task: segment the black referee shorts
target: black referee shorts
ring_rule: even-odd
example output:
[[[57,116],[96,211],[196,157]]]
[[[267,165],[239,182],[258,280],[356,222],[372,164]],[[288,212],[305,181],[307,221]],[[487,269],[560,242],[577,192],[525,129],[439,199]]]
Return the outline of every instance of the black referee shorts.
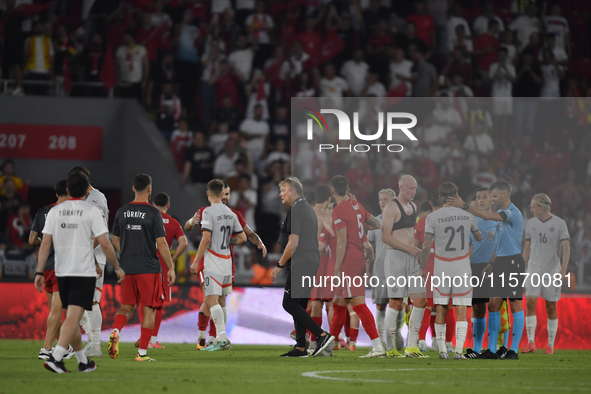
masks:
[[[519,255],[497,257],[494,264],[493,279],[493,286],[491,292],[491,297],[500,298],[509,298],[510,301],[522,300],[524,289],[525,276],[521,274],[525,273],[525,264],[522,255],[518,254]]]
[[[487,274],[483,279],[483,272],[484,268],[489,264],[487,263],[479,263],[477,264],[470,264],[471,268],[472,276],[478,278],[478,282],[474,281],[478,286],[473,287],[473,292],[472,305],[480,304],[489,302],[491,290],[491,281],[489,275],[491,274]]]
[[[65,310],[70,305],[80,306],[86,310],[92,310],[95,289],[96,277],[84,277],[66,276],[66,277],[57,277],[60,298],[62,302],[62,306]]]

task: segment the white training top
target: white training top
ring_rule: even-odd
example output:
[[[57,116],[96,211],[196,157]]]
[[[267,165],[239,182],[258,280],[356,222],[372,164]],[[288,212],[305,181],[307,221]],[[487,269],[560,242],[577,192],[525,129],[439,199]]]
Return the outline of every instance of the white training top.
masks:
[[[478,223],[476,217],[470,213],[455,207],[443,207],[434,212],[428,214],[425,225],[425,234],[431,234],[434,236],[435,250],[435,257],[441,260],[450,261],[459,260],[468,257],[470,244],[469,239],[470,233],[478,230]]]
[[[207,231],[211,232],[210,244],[204,256],[204,271],[226,276],[232,274],[232,264],[230,244],[231,235],[242,233],[243,229],[235,213],[223,203],[216,203],[204,209],[202,214],[201,225],[202,231]]]
[[[73,276],[96,277],[95,260],[93,252],[93,239],[108,232],[105,221],[99,209],[90,203],[79,199],[71,199],[56,206],[49,211],[42,234],[52,235],[55,254],[55,273],[57,277]]]
[[[97,189],[93,189],[87,196],[86,201],[89,202],[99,208],[106,223],[108,223],[109,211],[106,198],[104,194]],[[106,257],[100,245],[97,245],[94,251],[95,257],[98,263],[102,266],[106,265]]]

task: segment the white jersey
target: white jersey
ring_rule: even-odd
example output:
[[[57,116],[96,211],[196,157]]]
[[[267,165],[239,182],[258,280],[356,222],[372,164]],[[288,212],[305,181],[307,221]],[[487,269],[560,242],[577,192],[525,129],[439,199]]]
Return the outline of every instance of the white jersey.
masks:
[[[204,257],[204,271],[225,276],[232,275],[232,259],[230,248],[230,240],[232,235],[242,233],[243,229],[239,222],[237,215],[228,208],[225,204],[219,203],[215,203],[203,210],[201,221],[201,230],[211,232],[211,238],[210,243]]]
[[[430,234],[434,236],[435,248],[435,258],[446,261],[453,261],[462,259],[468,256],[470,244],[469,239],[470,233],[478,231],[478,223],[476,217],[470,213],[455,207],[443,207],[428,215],[425,224],[425,234]]]
[[[51,235],[55,252],[55,273],[57,277],[73,276],[96,277],[95,260],[93,252],[93,239],[108,232],[106,224],[100,210],[90,203],[79,199],[71,199],[56,206],[49,211],[42,234]]]
[[[530,256],[527,265],[542,267],[550,271],[559,269],[561,262],[560,257],[562,253],[562,248],[561,241],[570,239],[567,226],[564,220],[554,215],[544,222],[537,217],[533,218],[528,221],[525,233],[525,239],[531,241]]]
[[[108,207],[107,200],[104,194],[97,189],[93,189],[87,196],[86,201],[96,206],[100,210],[103,217],[106,223],[108,223],[109,211]],[[95,257],[97,262],[102,266],[106,265],[106,257],[100,245],[97,245],[94,251]]]

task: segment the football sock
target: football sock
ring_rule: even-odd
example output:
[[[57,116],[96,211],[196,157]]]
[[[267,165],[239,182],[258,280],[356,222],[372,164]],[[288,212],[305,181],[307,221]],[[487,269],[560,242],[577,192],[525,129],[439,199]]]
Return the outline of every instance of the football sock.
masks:
[[[528,341],[530,343],[534,343],[535,345],[535,334],[537,323],[537,319],[536,315],[532,315],[534,316],[528,316],[524,319],[526,319],[526,326]]]
[[[345,333],[345,337],[348,338],[350,337],[350,327],[351,317],[349,313],[348,313],[346,317],[344,328]]]
[[[438,349],[440,353],[446,353],[447,351],[445,343],[445,340],[446,328],[444,323],[443,325],[435,323],[435,332],[437,344]]]
[[[385,350],[383,347],[380,339],[379,336],[371,340],[372,344],[373,350],[380,352],[385,352]]]
[[[512,326],[513,336],[512,340],[511,349],[516,353],[518,353],[518,349],[522,335],[524,324],[524,314],[523,310],[518,312],[513,313],[513,322]]]
[[[53,358],[57,361],[62,361],[64,356],[67,352],[67,349],[57,344],[52,353]]]
[[[88,363],[88,361],[87,357],[84,352],[84,350],[80,350],[74,352],[77,359],[79,363],[86,364]]]
[[[93,304],[92,310],[88,312],[88,316],[91,328],[90,339],[91,342],[98,345],[100,348],[100,339],[102,323],[103,319],[101,310],[99,304]]]
[[[223,308],[222,306],[222,310],[224,317],[224,322],[227,326],[228,320],[228,313],[227,308],[225,305]]]
[[[152,329],[141,327],[141,332],[139,348],[140,349],[146,350],[150,341],[152,334]],[[146,355],[141,353],[140,353],[140,355]]]
[[[379,335],[384,346],[386,345],[385,325],[385,321],[386,311],[376,310],[376,327]]]
[[[430,325],[429,325],[431,332],[431,337],[434,338],[436,337],[435,330],[435,326],[436,312],[432,310],[430,320]]]
[[[116,329],[120,332],[123,328],[125,325],[127,321],[127,317],[124,315],[120,314],[116,314],[114,319],[114,323],[113,328]]]
[[[424,314],[423,313],[423,318],[421,323],[421,327],[419,333],[419,340],[425,340],[427,331],[428,330],[431,316],[430,311],[426,310]]]
[[[503,333],[503,345],[506,349],[508,345],[509,331],[511,330],[508,330]]]
[[[350,331],[351,335],[350,338],[350,342],[357,342],[358,335],[359,333],[359,329],[357,328],[351,328]],[[381,342],[381,339],[380,340]]]
[[[488,337],[489,341],[488,348],[491,352],[496,353],[497,349],[497,341],[498,335],[500,331],[500,312],[489,312],[488,331]]]
[[[452,342],[454,337],[456,334],[455,326],[456,324],[455,314],[453,310],[448,310],[446,316],[446,342]]]
[[[155,341],[158,335],[160,326],[163,318],[163,313],[162,309],[155,311],[155,320],[152,337],[153,338],[152,343],[156,343]]]
[[[422,322],[425,308],[419,308],[414,306],[411,312],[409,320],[409,329],[407,347],[413,348],[418,346],[418,337]]]
[[[473,349],[475,352],[480,353],[482,349],[483,340],[486,329],[486,317],[482,318],[477,318],[473,319],[473,336],[474,340]]]
[[[388,306],[387,311],[385,318],[385,332],[387,348],[388,351],[395,348],[395,336],[398,316],[402,314],[401,312],[392,308]]]
[[[322,326],[322,316],[318,317],[314,316],[312,316],[312,318],[316,324],[320,327]],[[316,341],[317,339],[315,335],[311,333],[310,334],[310,340],[312,341]]]
[[[220,305],[217,304],[210,308],[211,315],[211,319],[215,325],[217,335],[216,336],[217,341],[227,341],[228,339],[226,335],[225,326],[224,316],[223,311]]]
[[[91,327],[88,315],[88,311],[85,310],[80,321],[80,325],[86,334],[88,338],[88,341],[91,341],[90,335],[91,331]]]
[[[455,352],[458,353],[463,353],[463,349],[466,338],[468,326],[468,322],[466,321],[459,321],[457,322],[456,323],[456,345]]]
[[[212,338],[212,337],[215,338],[217,337],[216,327],[214,321],[211,319],[210,318],[209,325],[210,329],[209,330],[209,337]]]
[[[548,319],[547,327],[548,331],[548,345],[554,348],[554,344],[557,332],[558,324],[558,319]]]
[[[365,303],[359,305],[353,306],[353,309],[358,316],[366,332],[372,341],[373,344],[374,339],[378,339],[379,348],[373,347],[377,350],[383,348],[379,339],[376,327],[374,318],[371,312]]]
[[[334,312],[332,321],[330,327],[330,334],[338,338],[342,328],[345,323],[346,318],[347,314],[347,308],[336,304],[333,305]]]

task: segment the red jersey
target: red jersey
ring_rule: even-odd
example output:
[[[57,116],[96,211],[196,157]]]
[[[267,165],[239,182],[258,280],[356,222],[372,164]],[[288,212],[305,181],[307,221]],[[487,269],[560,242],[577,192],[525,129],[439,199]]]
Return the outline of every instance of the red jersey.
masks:
[[[367,219],[371,216],[359,202],[352,200],[342,202],[335,207],[333,211],[333,229],[336,235],[337,230],[347,228],[347,241],[346,250],[342,265],[345,266],[365,265],[365,256],[363,246],[365,233],[363,225]],[[334,251],[336,260],[336,241]]]
[[[414,228],[414,239],[419,240],[423,245],[424,241],[425,225],[427,215],[426,215],[419,219]],[[432,247],[431,252],[426,265],[426,271],[432,273],[434,266],[434,250]]]
[[[171,248],[174,240],[179,238],[185,235],[184,231],[178,221],[166,213],[162,213],[163,222],[166,234],[165,238],[169,248]],[[162,270],[163,275],[166,276],[168,272],[168,267],[162,258],[158,249],[157,252]]]
[[[431,40],[431,32],[435,32],[435,21],[430,15],[426,14],[419,15],[417,14],[412,14],[407,17],[407,21],[413,22],[416,26],[416,31],[415,36],[423,40],[429,47],[432,47],[434,43]]]
[[[244,218],[241,213],[234,209],[229,207],[231,211],[235,213],[239,221],[240,225],[244,228],[247,224]],[[235,265],[233,257],[233,249],[234,245],[230,245],[230,252],[232,259],[232,274],[234,277],[235,269]],[[204,269],[204,257],[202,257],[198,264],[198,271],[203,271]],[[207,208],[208,207],[203,207],[199,209],[200,218],[202,217],[203,211],[203,210]],[[235,238],[238,234],[233,234],[232,233],[231,238]]]
[[[476,56],[476,69],[480,70],[484,70],[488,71],[492,64],[498,61],[499,42],[497,38],[486,33],[478,36],[474,42],[474,50],[477,51],[485,49],[490,46],[494,47],[494,51],[483,54]]]

